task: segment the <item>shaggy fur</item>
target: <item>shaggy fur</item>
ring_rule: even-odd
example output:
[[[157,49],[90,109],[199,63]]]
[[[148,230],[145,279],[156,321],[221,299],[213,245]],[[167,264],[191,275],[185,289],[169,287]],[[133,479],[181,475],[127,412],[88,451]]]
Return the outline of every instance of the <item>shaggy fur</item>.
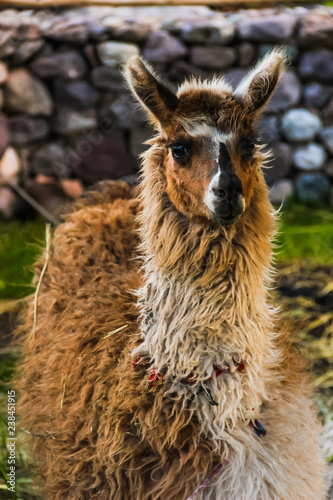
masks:
[[[275,51],[240,86],[235,95],[223,81],[184,84],[176,96],[166,89],[138,58],[130,61],[126,73],[132,90],[146,108],[158,132],[143,161],[143,179],[139,197],[123,183],[106,182],[78,203],[56,231],[52,242],[51,255],[38,297],[38,320],[35,334],[30,336],[33,320],[33,302],[25,319],[24,359],[19,382],[22,423],[38,461],[47,499],[186,500],[221,461],[222,471],[200,497],[213,500],[318,500],[325,499],[324,466],[317,443],[319,429],[303,367],[286,332],[279,330],[275,311],[269,303],[271,279],[271,241],[275,229],[274,216],[261,170],[265,158],[258,145],[249,157],[237,145],[245,137],[253,136],[253,122],[276,86],[282,68],[283,54]],[[244,195],[244,213],[230,226],[219,225],[211,217],[204,202],[216,161],[216,144],[225,138],[235,171],[242,183]],[[175,140],[191,143],[192,155],[186,165],[176,164],[169,149]],[[163,374],[163,383],[156,387],[146,387],[151,367]],[[248,424],[257,417],[268,433],[259,439]],[[218,406],[211,406],[204,393],[197,393],[200,382],[208,385]],[[131,362],[143,356],[151,362],[131,370]],[[226,371],[210,380],[215,365]],[[188,376],[195,377],[193,386],[183,382]],[[240,360],[245,364],[244,372],[236,371]],[[36,283],[44,260],[37,264]],[[194,395],[193,403],[187,408],[190,396]],[[126,325],[125,329],[105,336]]]

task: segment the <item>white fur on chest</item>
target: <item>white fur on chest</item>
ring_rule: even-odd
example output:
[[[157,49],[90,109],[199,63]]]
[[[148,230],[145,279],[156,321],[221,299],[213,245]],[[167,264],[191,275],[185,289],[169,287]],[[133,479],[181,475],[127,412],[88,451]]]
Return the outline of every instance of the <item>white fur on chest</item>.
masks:
[[[234,310],[233,297],[235,293],[229,280],[222,278],[218,286],[203,289],[190,282],[186,283],[172,282],[161,273],[149,274],[146,285],[140,292],[141,320],[141,326],[143,341],[133,354],[149,356],[156,371],[162,372],[168,392],[183,397],[185,406],[190,397],[195,396],[189,408],[195,411],[200,422],[202,432],[216,441],[216,446],[236,426],[258,416],[265,391],[263,380],[258,374],[259,367],[265,365],[264,345],[269,343],[262,321],[256,321],[256,317],[243,314],[245,308],[241,309],[242,317],[232,316]],[[217,404],[213,407],[203,392],[197,394],[200,384],[206,384]],[[197,383],[193,386],[187,385],[183,380],[194,374]],[[216,378],[214,367],[218,367],[226,371]],[[244,373],[237,371],[237,365],[242,361],[245,365]],[[250,356],[248,347],[249,338],[255,342]]]

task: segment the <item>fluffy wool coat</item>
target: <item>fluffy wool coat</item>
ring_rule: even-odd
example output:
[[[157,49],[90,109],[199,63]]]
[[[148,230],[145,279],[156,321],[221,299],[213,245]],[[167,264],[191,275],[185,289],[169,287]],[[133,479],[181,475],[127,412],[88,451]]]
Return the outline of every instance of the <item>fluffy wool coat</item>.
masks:
[[[105,182],[79,202],[55,231],[46,272],[39,287],[37,327],[31,335],[34,318],[34,302],[32,298],[24,323],[25,338],[19,383],[22,424],[37,459],[46,499],[141,500],[186,500],[211,473],[218,463],[222,463],[222,470],[199,497],[209,500],[320,500],[325,499],[324,466],[317,443],[319,428],[303,366],[287,334],[278,327],[277,312],[270,304],[272,245],[275,223],[266,184],[259,168],[251,187],[251,198],[242,216],[231,228],[200,221],[177,209],[168,192],[164,141],[157,134],[144,158],[142,186],[135,191],[122,182]],[[251,425],[257,418],[267,431],[266,436],[258,437]],[[45,255],[37,265],[36,284],[45,260]],[[207,392],[198,389],[205,386],[216,404],[211,404]],[[258,152],[258,164],[264,159]]]

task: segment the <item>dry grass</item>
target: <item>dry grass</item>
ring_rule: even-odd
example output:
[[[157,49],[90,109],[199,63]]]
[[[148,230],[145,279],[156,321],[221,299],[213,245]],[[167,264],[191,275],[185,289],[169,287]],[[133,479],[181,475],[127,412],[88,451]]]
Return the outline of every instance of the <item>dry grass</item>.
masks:
[[[294,336],[303,355],[308,358],[311,364],[310,374],[314,385],[319,409],[324,418],[333,414],[333,279],[333,265],[318,264],[308,261],[281,263],[278,278],[278,288],[275,294],[277,300],[283,307],[282,311],[283,317],[292,328]]]

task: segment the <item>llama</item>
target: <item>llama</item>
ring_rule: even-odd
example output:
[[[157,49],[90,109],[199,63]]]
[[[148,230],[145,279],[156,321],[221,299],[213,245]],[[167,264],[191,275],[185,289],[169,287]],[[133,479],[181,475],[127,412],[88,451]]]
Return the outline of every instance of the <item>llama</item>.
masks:
[[[135,189],[122,182],[106,182],[80,200],[54,233],[48,263],[45,256],[38,262],[35,282],[39,282],[42,267],[47,264],[37,297],[38,315],[34,326],[34,300],[31,304],[22,329],[26,332],[19,383],[21,423],[38,462],[46,499],[139,500],[182,500],[200,498],[211,500],[312,500],[325,499],[324,466],[317,443],[319,429],[304,368],[288,336],[278,325],[278,311],[270,305],[269,292],[272,281],[272,240],[275,228],[275,217],[261,169],[267,157],[255,140],[254,124],[279,81],[284,64],[283,50],[275,50],[255,67],[234,91],[221,77],[208,81],[189,79],[173,94],[138,56],[130,59],[124,72],[129,85],[157,131],[143,160],[142,184]]]

